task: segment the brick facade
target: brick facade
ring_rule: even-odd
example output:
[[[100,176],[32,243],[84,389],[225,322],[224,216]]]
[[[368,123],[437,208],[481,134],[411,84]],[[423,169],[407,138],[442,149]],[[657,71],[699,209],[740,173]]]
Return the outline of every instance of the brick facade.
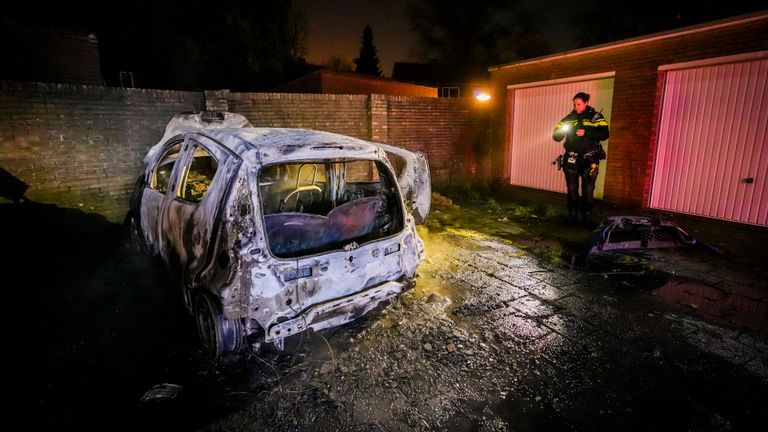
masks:
[[[495,123],[506,125],[506,133],[494,142],[492,158],[504,159],[505,164],[495,164],[492,177],[503,180],[509,169],[509,105],[506,86],[615,71],[610,148],[605,186],[605,199],[618,204],[643,207],[647,202],[655,146],[657,122],[664,74],[658,71],[658,66],[745,53],[768,50],[768,14],[762,13],[738,20],[728,20],[671,32],[516,63],[491,69],[495,93],[506,103],[496,111]]]
[[[459,178],[471,177],[477,172],[475,153],[488,143],[483,126],[488,119],[483,120],[485,114],[474,109],[472,100],[379,95],[288,94],[284,93],[231,93],[228,110],[245,115],[255,127],[290,127],[314,129],[383,142],[424,152],[430,161],[432,179],[435,184],[448,184]]]
[[[132,187],[143,166],[142,160],[148,149],[162,137],[165,126],[175,113],[186,111],[200,111],[204,105],[202,93],[111,88],[61,84],[24,83],[0,81],[0,166],[29,185],[27,197],[34,201],[57,204],[62,207],[79,208],[87,212],[102,214],[112,221],[121,221],[125,214]]]
[[[428,155],[432,179],[435,184],[447,184],[473,178],[477,171],[475,154],[488,144],[483,112],[473,109],[473,99],[418,98],[399,96],[387,96],[386,141],[408,149],[420,151]]]
[[[231,93],[229,101],[229,111],[239,113],[248,118],[254,127],[285,127],[313,129],[342,134],[364,139],[369,137],[368,118],[368,96],[360,95],[293,94],[279,93]]]

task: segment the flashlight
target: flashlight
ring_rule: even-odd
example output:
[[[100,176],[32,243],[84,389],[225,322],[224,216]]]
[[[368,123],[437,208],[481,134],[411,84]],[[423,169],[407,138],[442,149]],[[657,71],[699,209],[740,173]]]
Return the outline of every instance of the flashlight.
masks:
[[[570,125],[566,124],[565,124],[561,126],[561,130],[566,131],[568,131],[570,129]]]

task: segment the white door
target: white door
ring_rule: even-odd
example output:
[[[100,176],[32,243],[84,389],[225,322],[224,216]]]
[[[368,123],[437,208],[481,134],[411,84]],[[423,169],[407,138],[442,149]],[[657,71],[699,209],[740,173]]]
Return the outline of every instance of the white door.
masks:
[[[664,210],[744,223],[767,226],[768,220],[768,59],[762,59],[675,69],[673,64],[666,73],[659,124],[658,140],[650,198],[650,207]]]
[[[591,95],[589,104],[603,115],[610,124],[613,90],[613,73],[597,76],[577,77],[566,80],[551,81],[507,87],[511,96],[511,123],[510,182],[514,185],[565,193],[566,189],[563,171],[558,171],[552,161],[564,151],[562,142],[555,142],[551,137],[557,122],[573,110],[572,99],[577,92],[585,92]],[[603,198],[606,161],[602,160],[594,194],[595,198]],[[609,157],[608,140],[602,143]]]

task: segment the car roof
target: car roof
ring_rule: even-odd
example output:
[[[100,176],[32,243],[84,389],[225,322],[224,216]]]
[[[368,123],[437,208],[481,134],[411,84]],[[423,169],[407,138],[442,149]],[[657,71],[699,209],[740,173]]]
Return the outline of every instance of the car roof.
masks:
[[[339,158],[346,157],[375,159],[380,157],[379,147],[373,142],[335,133],[300,128],[275,128],[251,127],[250,123],[241,115],[227,112],[224,117],[213,121],[201,120],[200,114],[184,113],[175,116],[167,126],[162,140],[150,149],[144,161],[149,162],[169,139],[182,135],[186,136],[202,135],[214,140],[245,160],[248,153],[254,154],[261,164],[286,160]]]

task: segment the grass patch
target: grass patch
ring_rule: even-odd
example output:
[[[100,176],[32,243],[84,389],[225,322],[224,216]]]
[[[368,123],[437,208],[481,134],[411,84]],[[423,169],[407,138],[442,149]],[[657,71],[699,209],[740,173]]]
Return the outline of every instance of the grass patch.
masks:
[[[453,202],[453,200],[438,192],[432,192],[431,197],[431,201],[434,206],[441,209],[450,210],[458,210],[461,208]]]

